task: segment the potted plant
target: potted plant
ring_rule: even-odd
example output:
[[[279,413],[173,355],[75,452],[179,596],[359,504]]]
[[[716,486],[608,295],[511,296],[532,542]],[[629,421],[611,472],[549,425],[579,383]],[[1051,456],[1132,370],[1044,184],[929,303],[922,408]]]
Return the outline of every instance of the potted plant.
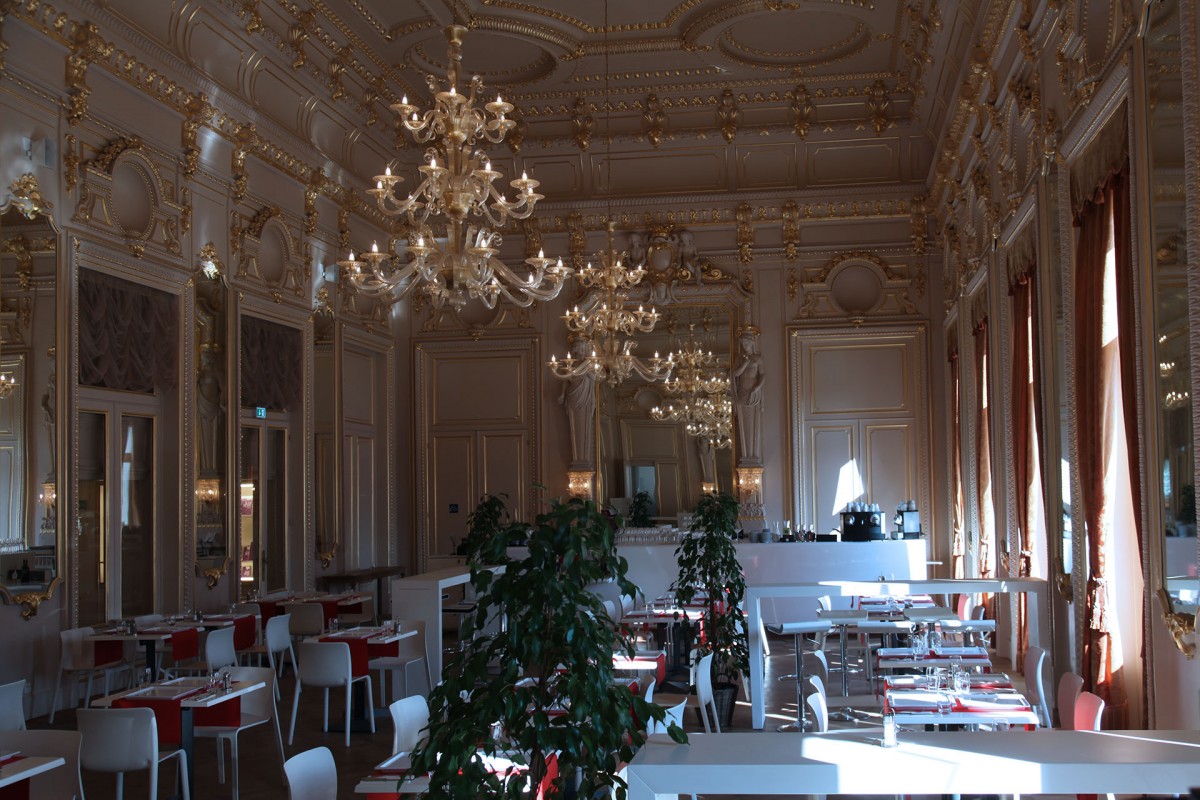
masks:
[[[738,503],[730,494],[704,494],[694,510],[691,527],[675,551],[679,572],[673,587],[677,602],[683,607],[702,597],[703,613],[700,630],[703,634],[696,646],[699,657],[713,653],[713,684],[723,727],[729,724],[737,691],[736,677],[748,671],[748,639],[745,615],[742,607],[746,585],[735,546]]]
[[[456,554],[465,556],[478,549],[478,543],[491,541],[493,537],[503,535],[511,546],[523,544],[526,528],[525,524],[512,521],[506,506],[509,495],[502,493],[498,495],[484,495],[473,511],[467,516],[467,535],[458,546]]]
[[[651,527],[652,523],[650,515],[650,503],[651,499],[650,495],[646,490],[636,492],[630,504],[628,526],[635,528],[640,528]]]
[[[470,538],[468,558],[477,604],[468,625],[478,631],[499,616],[505,623],[491,636],[470,637],[464,649],[449,658],[440,683],[431,693],[429,740],[412,755],[415,774],[429,773],[431,797],[514,798],[547,793],[539,789],[545,780],[551,794],[564,791],[565,781],[579,780],[577,797],[589,798],[612,787],[624,793],[618,769],[644,741],[643,727],[651,719],[662,721],[666,712],[613,681],[613,654],[618,651],[632,655],[632,644],[610,621],[599,598],[585,587],[611,577],[629,595],[637,589],[625,576],[626,562],[616,555],[614,532],[593,502],[577,498],[554,502],[529,531],[526,557],[518,559],[508,557],[509,536],[504,528]],[[484,756],[504,756],[523,766],[499,772],[489,769]],[[687,741],[681,730],[673,725],[670,733],[676,741]]]

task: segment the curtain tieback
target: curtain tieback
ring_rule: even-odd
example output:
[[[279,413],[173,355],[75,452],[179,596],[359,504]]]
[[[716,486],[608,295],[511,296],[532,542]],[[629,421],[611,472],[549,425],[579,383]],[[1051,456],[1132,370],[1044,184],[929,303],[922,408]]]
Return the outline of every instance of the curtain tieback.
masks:
[[[1089,628],[1097,632],[1108,633],[1109,629],[1107,618],[1107,579],[1092,577],[1089,581],[1089,590],[1088,605],[1091,612],[1089,616]]]

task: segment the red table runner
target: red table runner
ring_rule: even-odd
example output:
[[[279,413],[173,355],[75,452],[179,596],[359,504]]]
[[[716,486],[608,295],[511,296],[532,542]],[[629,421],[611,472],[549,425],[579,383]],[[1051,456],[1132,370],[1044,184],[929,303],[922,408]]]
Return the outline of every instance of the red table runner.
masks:
[[[214,621],[232,621],[234,626],[234,644],[235,650],[243,650],[254,645],[257,637],[257,627],[255,617],[251,615],[214,615],[207,618]]]
[[[101,667],[119,662],[124,659],[124,648],[125,642],[118,640],[93,641],[94,648],[93,651],[93,664],[97,667]]]
[[[28,778],[0,789],[0,800],[29,800],[29,788],[30,782]],[[0,766],[11,764],[24,759],[26,757],[19,755],[15,755],[0,761]]]
[[[182,701],[205,690],[198,688],[182,697],[173,699],[155,698],[145,698],[134,695],[121,698],[113,702],[113,707],[120,708],[147,707],[154,711],[160,745],[179,745],[181,738],[181,729]],[[193,714],[193,727],[238,727],[241,721],[240,697],[235,697],[208,708],[195,708]]]

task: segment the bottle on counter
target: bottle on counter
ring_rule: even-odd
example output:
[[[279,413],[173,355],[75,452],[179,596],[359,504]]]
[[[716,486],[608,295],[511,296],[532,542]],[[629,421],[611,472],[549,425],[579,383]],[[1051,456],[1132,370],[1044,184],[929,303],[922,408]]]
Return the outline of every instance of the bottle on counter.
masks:
[[[881,745],[884,747],[895,747],[898,745],[897,734],[897,725],[894,713],[890,708],[884,712],[882,719],[882,736]]]

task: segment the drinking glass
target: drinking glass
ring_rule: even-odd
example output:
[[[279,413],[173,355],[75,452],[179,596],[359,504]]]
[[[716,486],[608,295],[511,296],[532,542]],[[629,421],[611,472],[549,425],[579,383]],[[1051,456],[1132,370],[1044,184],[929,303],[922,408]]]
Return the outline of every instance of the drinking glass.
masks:
[[[953,707],[953,702],[949,694],[940,691],[937,696],[937,710],[940,715],[948,715],[951,711]]]
[[[996,732],[1008,732],[1011,727],[1011,723],[1007,720],[1000,719],[1002,720],[996,720],[993,724],[993,730]]]

